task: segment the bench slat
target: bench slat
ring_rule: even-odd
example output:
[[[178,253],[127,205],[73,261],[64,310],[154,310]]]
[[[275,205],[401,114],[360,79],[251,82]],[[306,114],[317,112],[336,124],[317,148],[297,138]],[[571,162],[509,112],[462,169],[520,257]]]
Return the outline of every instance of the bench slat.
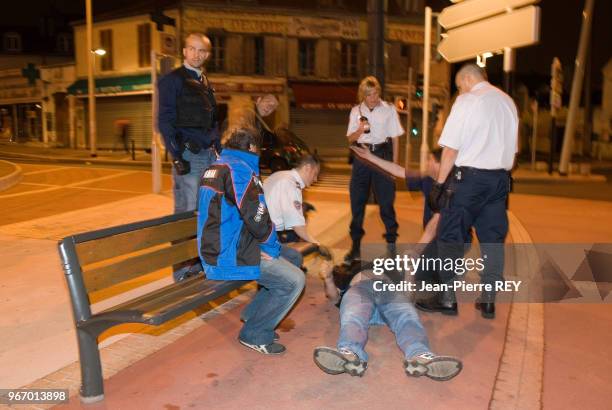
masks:
[[[191,310],[203,304],[214,300],[250,282],[248,281],[207,281],[200,275],[181,282],[164,287],[148,294],[96,314],[86,322],[81,323],[80,326],[87,326],[99,321],[114,320],[126,323],[135,323],[160,324]]]
[[[196,236],[197,222],[195,217],[184,220],[167,223],[152,227],[145,228],[86,242],[76,244],[76,249],[81,265],[85,265],[101,261],[168,242]]]
[[[197,239],[192,239],[168,247],[159,249],[153,252],[142,254],[129,258],[125,259],[113,264],[89,270],[85,270],[83,274],[85,285],[88,293],[101,290],[117,284],[166,267],[198,257],[197,248]]]

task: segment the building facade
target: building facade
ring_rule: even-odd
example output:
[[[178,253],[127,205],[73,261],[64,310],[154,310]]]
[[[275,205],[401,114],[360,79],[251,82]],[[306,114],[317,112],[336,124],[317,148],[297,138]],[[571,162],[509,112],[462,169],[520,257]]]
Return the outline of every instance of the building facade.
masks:
[[[42,78],[43,67],[50,65],[70,63],[72,59],[72,50],[73,40],[71,31],[67,28],[61,15],[47,10],[41,13],[37,26],[12,26],[4,24],[6,17],[0,27],[0,140],[47,142],[50,135],[55,135],[53,113],[46,110],[52,106],[48,103],[52,95],[47,92],[46,83]]]
[[[151,140],[151,69],[150,50],[175,56],[175,65],[181,64],[181,39],[191,31],[203,32],[211,39],[213,48],[211,57],[207,64],[208,75],[215,89],[222,118],[232,117],[235,107],[239,107],[261,95],[270,93],[276,95],[280,102],[279,108],[269,121],[271,126],[287,126],[314,148],[321,150],[346,149],[346,128],[350,109],[356,102],[357,87],[360,79],[367,75],[368,29],[365,2],[319,1],[306,5],[290,1],[189,1],[185,0],[163,10],[164,15],[175,19],[175,26],[158,27],[149,14],[123,15],[119,11],[110,17],[94,16],[94,48],[101,47],[108,51],[106,56],[96,58],[95,68],[98,124],[98,147],[111,149],[121,144],[112,125],[122,119],[131,121],[131,137],[139,148],[148,148]],[[422,1],[405,1],[403,13],[390,9],[386,27],[386,44],[387,66],[385,99],[392,101],[396,97],[414,93],[416,87],[408,88],[408,68],[412,67],[416,86],[423,71],[423,35]],[[88,52],[85,46],[85,25],[80,23],[74,25],[77,82],[68,91],[77,97],[76,116],[86,133],[86,76]],[[432,66],[432,100],[441,106],[448,103],[449,65],[442,61],[433,61]],[[418,98],[413,98],[413,108],[420,110]]]

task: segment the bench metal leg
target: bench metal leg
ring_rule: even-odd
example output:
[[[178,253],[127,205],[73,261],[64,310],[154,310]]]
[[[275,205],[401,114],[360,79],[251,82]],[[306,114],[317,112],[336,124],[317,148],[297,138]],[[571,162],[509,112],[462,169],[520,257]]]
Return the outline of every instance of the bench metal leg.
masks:
[[[77,328],[82,383],[80,393],[82,403],[93,403],[104,399],[104,393],[100,354],[98,346],[97,337],[91,334],[87,331],[81,328]]]

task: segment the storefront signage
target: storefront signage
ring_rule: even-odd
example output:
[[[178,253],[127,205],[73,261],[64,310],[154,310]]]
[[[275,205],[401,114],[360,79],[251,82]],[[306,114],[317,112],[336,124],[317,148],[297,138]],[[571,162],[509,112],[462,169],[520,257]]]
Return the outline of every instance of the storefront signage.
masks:
[[[387,31],[387,39],[391,41],[398,41],[404,43],[414,44],[418,44],[422,45],[424,41],[424,33],[422,27],[413,26],[404,26],[394,25],[390,24]]]
[[[317,38],[322,37],[333,38],[360,39],[359,20],[355,19],[332,19],[301,17],[293,17],[290,25],[288,34],[293,36],[302,37],[310,37]]]

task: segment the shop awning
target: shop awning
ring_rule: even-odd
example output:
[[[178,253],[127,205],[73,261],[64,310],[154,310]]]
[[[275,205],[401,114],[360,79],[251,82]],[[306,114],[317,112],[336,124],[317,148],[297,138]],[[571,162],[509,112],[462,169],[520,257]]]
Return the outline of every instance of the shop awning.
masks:
[[[151,78],[150,74],[145,74],[143,75],[139,75],[115,77],[99,78],[95,79],[95,94],[116,94],[139,91],[151,91]],[[88,84],[87,79],[82,79],[77,81],[68,87],[67,92],[74,95],[86,95],[88,92]]]
[[[358,83],[344,84],[306,83],[300,83],[294,82],[289,85],[293,91],[296,107],[307,109],[349,109],[357,103],[357,91]]]

